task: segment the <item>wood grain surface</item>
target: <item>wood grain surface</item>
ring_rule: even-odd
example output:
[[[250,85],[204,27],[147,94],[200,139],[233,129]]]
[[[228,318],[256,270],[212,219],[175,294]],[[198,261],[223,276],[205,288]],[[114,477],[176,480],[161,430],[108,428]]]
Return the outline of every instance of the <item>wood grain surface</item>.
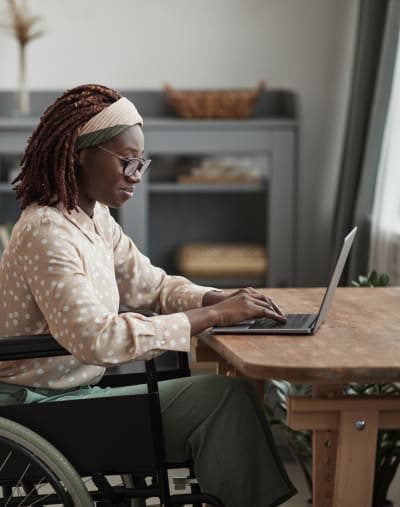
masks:
[[[379,383],[400,381],[400,287],[382,288],[354,288],[348,287],[337,289],[326,321],[315,335],[308,336],[286,335],[215,335],[203,333],[198,337],[213,349],[223,358],[247,376],[260,379],[285,379],[296,383],[330,384],[353,382],[370,382]],[[272,298],[287,313],[317,313],[325,290],[320,288],[286,289],[264,289],[265,294]]]

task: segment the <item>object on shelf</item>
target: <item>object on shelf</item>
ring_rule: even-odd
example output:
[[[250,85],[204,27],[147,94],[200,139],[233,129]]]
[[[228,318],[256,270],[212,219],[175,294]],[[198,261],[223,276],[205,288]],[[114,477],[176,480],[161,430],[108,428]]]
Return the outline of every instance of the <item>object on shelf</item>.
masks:
[[[216,243],[191,243],[182,245],[177,249],[176,256],[176,263],[179,270],[184,276],[191,277],[213,277],[217,278],[232,277],[264,277],[267,267],[267,260],[265,250],[262,246],[254,244]]]
[[[229,183],[261,183],[263,179],[261,168],[255,167],[251,158],[211,158],[202,160],[199,166],[193,167],[188,174],[179,175],[177,179],[178,183],[214,183],[218,184]]]
[[[202,119],[216,119],[245,118],[250,115],[257,100],[266,87],[265,82],[261,81],[255,89],[215,90],[176,91],[170,85],[165,84],[164,89],[168,99],[178,116],[183,118]]]

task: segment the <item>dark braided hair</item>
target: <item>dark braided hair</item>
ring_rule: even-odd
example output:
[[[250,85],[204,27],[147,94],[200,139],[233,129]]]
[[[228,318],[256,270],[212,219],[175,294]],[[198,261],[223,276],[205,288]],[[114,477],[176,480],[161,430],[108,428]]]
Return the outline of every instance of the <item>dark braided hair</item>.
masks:
[[[41,205],[55,205],[61,201],[69,212],[78,206],[78,192],[75,173],[77,165],[77,158],[75,150],[75,145],[80,129],[84,125],[94,116],[122,97],[118,92],[103,86],[94,84],[87,84],[68,90],[49,107],[42,116],[38,125],[30,138],[21,163],[21,171],[14,181],[16,194],[22,210],[35,201]]]

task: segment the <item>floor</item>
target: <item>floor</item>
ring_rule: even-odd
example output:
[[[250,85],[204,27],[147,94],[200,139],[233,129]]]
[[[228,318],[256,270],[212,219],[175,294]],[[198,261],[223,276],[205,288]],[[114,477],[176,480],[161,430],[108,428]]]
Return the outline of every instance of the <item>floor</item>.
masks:
[[[290,478],[298,490],[298,494],[293,497],[288,501],[283,504],[286,507],[305,507],[311,505],[306,501],[311,498],[309,492],[301,470],[297,464],[293,463],[286,463],[285,466],[286,469]]]
[[[300,467],[294,463],[287,463],[285,466],[291,479],[298,489],[298,494],[294,497],[282,505],[285,507],[309,507],[310,505],[307,501],[310,497],[310,495]],[[388,497],[393,503],[394,507],[400,507],[400,469],[398,472],[390,487]]]
[[[310,507],[310,503],[307,501],[310,499],[310,495],[300,467],[295,463],[285,463],[286,469],[291,479],[297,488],[298,490],[298,494],[288,501],[281,505],[284,507]],[[388,497],[393,503],[393,507],[400,507],[400,469],[397,475],[393,481],[390,489]],[[146,504],[154,506],[159,505],[157,500],[150,501]],[[185,473],[184,470],[178,472],[182,477]],[[252,507],[250,506],[242,506],[245,507]]]

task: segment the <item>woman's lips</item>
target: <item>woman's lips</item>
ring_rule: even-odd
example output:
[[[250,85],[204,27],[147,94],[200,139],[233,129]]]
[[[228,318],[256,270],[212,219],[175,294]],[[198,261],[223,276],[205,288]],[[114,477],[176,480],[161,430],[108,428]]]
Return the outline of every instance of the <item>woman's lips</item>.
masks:
[[[134,187],[125,187],[127,188],[122,188],[121,190],[126,196],[131,197],[133,196],[134,192]]]

